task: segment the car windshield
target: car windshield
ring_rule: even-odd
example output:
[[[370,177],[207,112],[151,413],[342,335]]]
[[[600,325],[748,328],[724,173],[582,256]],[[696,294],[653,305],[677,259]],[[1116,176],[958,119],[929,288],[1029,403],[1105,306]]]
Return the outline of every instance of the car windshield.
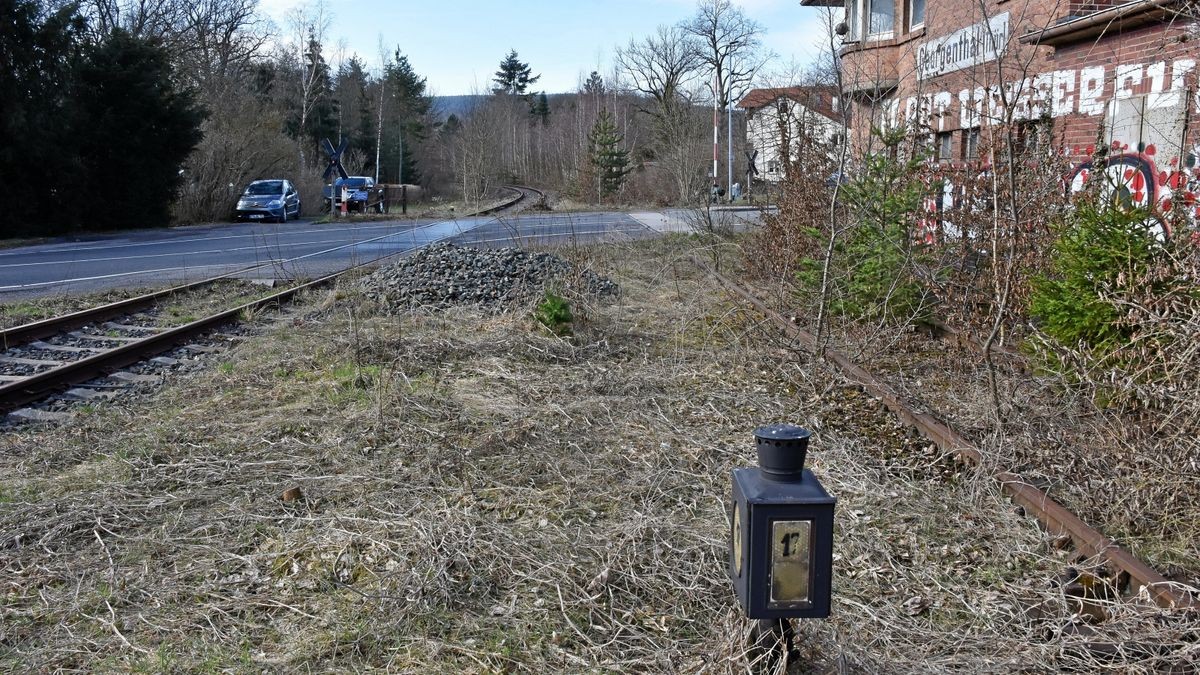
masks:
[[[282,181],[261,181],[252,183],[246,189],[245,194],[250,195],[278,195],[282,193]]]
[[[361,177],[352,177],[343,180],[340,184],[348,188],[360,188],[365,187],[369,179]]]

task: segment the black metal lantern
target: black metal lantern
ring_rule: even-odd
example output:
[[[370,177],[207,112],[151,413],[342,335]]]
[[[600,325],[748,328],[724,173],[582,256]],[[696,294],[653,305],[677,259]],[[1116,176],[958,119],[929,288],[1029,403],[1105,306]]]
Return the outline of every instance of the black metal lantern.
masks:
[[[832,571],[833,514],[836,501],[804,466],[810,431],[790,425],[778,424],[755,429],[759,463],[757,468],[739,468],[732,472],[732,516],[729,573],[746,617],[753,619],[821,618],[829,616]]]

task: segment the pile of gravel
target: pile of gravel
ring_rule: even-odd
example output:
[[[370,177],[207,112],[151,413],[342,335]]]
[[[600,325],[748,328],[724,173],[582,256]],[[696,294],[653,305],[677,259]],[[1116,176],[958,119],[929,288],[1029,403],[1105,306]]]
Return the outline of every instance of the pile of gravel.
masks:
[[[361,287],[366,295],[392,308],[430,307],[437,308],[466,305],[476,305],[500,310],[537,299],[554,284],[576,292],[599,296],[616,294],[618,288],[613,282],[586,269],[577,269],[573,264],[547,253],[533,253],[514,248],[479,249],[437,242],[394,264],[380,269],[362,280]]]

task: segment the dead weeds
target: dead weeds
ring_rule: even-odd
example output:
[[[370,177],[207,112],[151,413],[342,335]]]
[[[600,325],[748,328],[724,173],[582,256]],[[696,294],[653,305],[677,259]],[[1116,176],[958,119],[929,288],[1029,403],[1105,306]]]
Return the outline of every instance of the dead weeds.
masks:
[[[348,286],[321,298],[229,353],[222,369],[190,376],[148,403],[105,408],[65,427],[13,431],[0,438],[0,568],[3,572],[0,668],[18,670],[340,671],[383,668],[404,672],[745,672],[748,623],[740,617],[725,572],[729,470],[754,463],[750,431],[764,422],[791,421],[817,430],[810,461],[838,499],[833,619],[799,626],[807,662],[795,672],[1151,671],[1197,664],[1196,624],[1177,614],[1118,599],[1102,601],[1107,620],[1097,624],[1063,592],[1069,557],[999,495],[993,482],[964,470],[944,476],[944,460],[899,451],[920,441],[721,293],[685,261],[693,239],[671,239],[567,252],[622,285],[617,300],[569,297],[577,321],[573,339],[550,336],[525,311],[491,317],[468,309],[384,315]]]

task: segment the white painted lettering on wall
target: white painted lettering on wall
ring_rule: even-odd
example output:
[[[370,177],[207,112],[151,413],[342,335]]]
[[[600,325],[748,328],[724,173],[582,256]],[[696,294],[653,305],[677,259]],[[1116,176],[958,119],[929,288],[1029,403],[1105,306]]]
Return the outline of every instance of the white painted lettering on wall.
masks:
[[[1076,113],[1091,116],[1103,115],[1110,100],[1127,100],[1146,95],[1146,110],[1164,109],[1178,106],[1189,89],[1196,93],[1193,109],[1200,109],[1200,84],[1197,80],[1197,60],[1184,57],[1169,63],[1165,61],[1148,64],[1123,64],[1115,67],[1097,66],[1047,72],[1034,77],[1004,84],[1003,95],[998,87],[979,87],[963,89],[955,94],[949,91],[932,93],[889,102],[885,109],[885,119],[894,125],[906,120],[934,126],[942,132],[956,127],[950,110],[956,97],[958,111],[957,128],[969,128],[1006,119],[1006,104],[1012,107],[1012,118],[1016,121],[1036,119],[1044,115],[1059,117]]]

